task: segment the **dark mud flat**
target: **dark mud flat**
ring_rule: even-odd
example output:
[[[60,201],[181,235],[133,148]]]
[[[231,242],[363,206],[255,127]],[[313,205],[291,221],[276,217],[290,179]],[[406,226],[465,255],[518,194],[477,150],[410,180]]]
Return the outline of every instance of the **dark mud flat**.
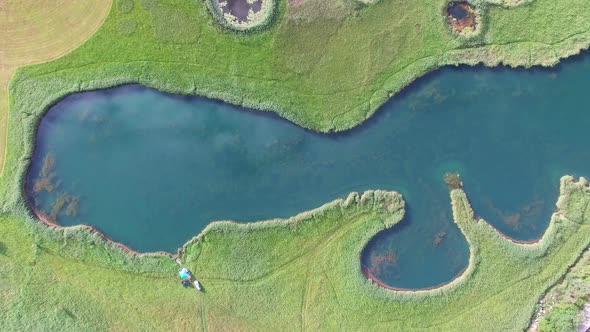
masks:
[[[590,82],[590,60],[586,55],[552,70],[506,70],[447,68],[423,78],[395,98],[364,125],[342,134],[317,134],[303,129],[269,113],[257,112],[202,98],[173,96],[139,86],[129,86],[72,95],[54,105],[40,123],[33,160],[27,176],[27,194],[37,209],[55,217],[60,225],[90,223],[110,237],[140,251],[166,250],[172,252],[212,221],[229,219],[246,222],[295,215],[356,191],[381,189],[401,191],[407,203],[407,214],[400,224],[375,236],[366,247],[362,259],[363,268],[385,285],[400,288],[425,288],[447,282],[467,267],[469,253],[466,241],[452,221],[448,187],[464,185],[476,212],[508,236],[524,241],[535,240],[543,234],[555,205],[559,177],[565,174],[590,175],[590,152],[586,138],[590,122],[588,86]],[[448,172],[461,174],[461,178],[445,177]],[[54,162],[43,164],[49,155]]]

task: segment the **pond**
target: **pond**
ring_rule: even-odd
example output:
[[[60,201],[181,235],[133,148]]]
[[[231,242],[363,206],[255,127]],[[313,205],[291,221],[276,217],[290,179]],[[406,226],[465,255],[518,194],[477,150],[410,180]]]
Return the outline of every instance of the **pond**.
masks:
[[[506,235],[522,240],[535,240],[544,233],[557,198],[559,177],[565,174],[589,175],[590,155],[586,137],[590,123],[589,100],[590,58],[580,57],[554,69],[517,70],[474,68],[445,68],[419,80],[387,103],[374,117],[355,129],[340,134],[319,134],[303,129],[272,114],[244,109],[204,98],[174,96],[136,85],[74,94],[53,105],[40,122],[33,159],[27,175],[26,193],[35,208],[55,218],[60,225],[91,224],[114,240],[141,251],[165,250],[172,252],[214,220],[234,220],[246,222],[294,215],[359,190],[381,189],[401,191],[408,205],[407,217],[394,228],[381,232],[367,245],[360,263],[388,286],[407,288],[429,287],[449,281],[467,266],[469,252],[466,242],[452,220],[448,190],[443,180],[445,172],[460,172],[475,211]]]

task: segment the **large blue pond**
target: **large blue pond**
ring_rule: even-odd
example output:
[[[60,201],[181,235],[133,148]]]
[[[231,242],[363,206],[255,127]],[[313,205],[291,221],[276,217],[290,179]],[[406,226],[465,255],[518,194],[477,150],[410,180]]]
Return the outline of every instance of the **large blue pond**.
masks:
[[[141,251],[174,250],[200,231],[211,221],[231,219],[245,222],[278,217],[288,217],[356,191],[371,189],[397,190],[403,193],[409,207],[407,216],[400,225],[379,234],[368,244],[361,263],[386,284],[408,288],[429,287],[448,281],[467,266],[469,252],[466,242],[452,221],[448,191],[442,176],[449,171],[460,172],[476,212],[509,236],[522,240],[539,239],[547,225],[556,200],[559,176],[590,174],[590,152],[588,148],[590,57],[579,58],[551,70],[521,70],[470,68],[446,68],[421,79],[384,106],[375,116],[362,126],[342,134],[318,134],[305,130],[271,114],[251,111],[203,98],[173,96],[139,86],[127,86],[101,91],[79,93],[65,98],[50,109],[39,126],[34,159],[28,173],[27,194],[37,209],[55,217],[62,225],[91,224],[113,239]]]

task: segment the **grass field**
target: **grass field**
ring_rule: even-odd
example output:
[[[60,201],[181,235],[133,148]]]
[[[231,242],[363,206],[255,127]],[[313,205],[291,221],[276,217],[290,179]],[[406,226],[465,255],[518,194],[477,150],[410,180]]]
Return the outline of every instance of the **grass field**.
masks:
[[[198,94],[277,113],[298,124],[319,131],[342,130],[360,124],[384,102],[417,77],[444,64],[470,64],[549,65],[590,45],[590,2],[583,0],[535,0],[517,7],[515,1],[474,1],[482,12],[484,25],[479,35],[468,39],[452,33],[446,25],[444,0],[382,0],[366,7],[347,0],[279,1],[276,21],[267,30],[249,34],[231,33],[219,26],[202,2],[178,0],[118,0],[113,3],[92,2],[87,8],[80,2],[35,2],[33,8],[0,2],[1,13],[16,5],[12,15],[32,15],[29,32],[14,31],[14,23],[0,23],[0,32],[13,31],[8,37],[1,33],[1,50],[14,49],[2,64],[1,82],[6,83],[12,71],[27,63],[47,60],[67,52],[91,35],[111,7],[103,26],[82,46],[55,61],[18,69],[10,83],[8,146],[0,188],[0,330],[81,329],[115,330],[224,329],[312,329],[467,330],[520,330],[526,327],[536,301],[566,270],[589,243],[590,221],[585,214],[590,197],[587,187],[564,178],[559,209],[544,239],[534,246],[517,245],[499,236],[487,223],[474,221],[463,191],[453,191],[454,215],[471,248],[470,267],[463,277],[442,289],[418,293],[399,293],[379,288],[361,275],[359,252],[375,232],[398,222],[404,212],[400,196],[384,192],[339,201],[287,221],[273,221],[250,225],[214,224],[185,248],[184,262],[201,278],[207,292],[200,294],[180,287],[175,275],[176,263],[166,255],[131,256],[82,228],[51,230],[31,218],[21,195],[24,172],[32,152],[35,128],[46,107],[68,93],[134,82],[176,93]],[[5,85],[0,97],[7,97]]]

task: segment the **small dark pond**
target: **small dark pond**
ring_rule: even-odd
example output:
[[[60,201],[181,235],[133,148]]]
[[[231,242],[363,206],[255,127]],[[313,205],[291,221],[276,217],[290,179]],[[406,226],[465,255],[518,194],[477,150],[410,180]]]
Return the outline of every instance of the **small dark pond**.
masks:
[[[224,3],[226,5],[220,6],[223,13],[227,13],[231,14],[235,17],[241,22],[245,22],[248,21],[248,16],[251,9],[253,13],[257,13],[261,8],[263,0],[223,0],[218,2],[220,4]]]
[[[445,68],[420,80],[384,106],[382,110],[365,124],[344,134],[322,135],[304,130],[271,114],[251,111],[203,98],[173,96],[139,86],[125,86],[102,91],[84,92],[67,97],[51,108],[40,124],[33,161],[29,171],[27,193],[37,208],[55,216],[62,225],[89,223],[116,240],[142,251],[164,250],[173,251],[214,220],[231,219],[247,222],[277,217],[288,217],[356,191],[371,189],[397,190],[403,193],[409,208],[408,215],[399,226],[379,234],[368,245],[361,263],[390,286],[411,288],[428,287],[449,281],[467,265],[468,245],[452,221],[448,193],[443,177],[446,171],[460,172],[476,211],[504,233],[520,240],[538,239],[544,231],[556,201],[559,176],[590,174],[590,151],[588,147],[590,66],[590,57],[579,57],[553,70],[519,70],[471,68]]]
[[[460,20],[464,19],[469,15],[469,11],[470,5],[466,2],[453,2],[449,4],[448,9],[448,15],[455,19]]]

